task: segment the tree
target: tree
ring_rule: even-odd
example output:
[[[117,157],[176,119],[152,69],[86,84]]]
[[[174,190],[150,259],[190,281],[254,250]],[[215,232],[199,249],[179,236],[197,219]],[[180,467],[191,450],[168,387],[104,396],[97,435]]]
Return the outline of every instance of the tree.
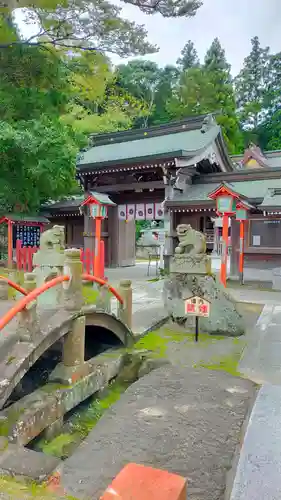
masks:
[[[32,211],[38,208],[41,201],[50,197],[56,197],[68,194],[75,182],[75,168],[76,158],[79,148],[85,144],[85,140],[81,134],[76,133],[68,126],[60,122],[60,115],[68,101],[68,90],[69,86],[66,69],[54,51],[47,52],[35,47],[16,46],[6,50],[0,51],[1,69],[0,88],[1,110],[0,133],[0,150],[1,172],[0,206],[3,212],[12,211],[17,203],[26,206]]]
[[[236,113],[236,108],[233,88],[230,73],[230,67],[226,60],[224,51],[221,46],[218,40],[214,40],[210,48],[207,52],[204,65],[200,67],[194,67],[182,73],[178,84],[171,100],[168,105],[168,109],[171,115],[175,118],[181,118],[189,116],[210,113],[215,113],[217,122],[221,126],[228,148],[231,153],[237,153],[241,151],[242,147],[242,138]]]
[[[265,98],[270,78],[270,62],[269,47],[262,48],[258,37],[256,36],[251,40],[252,48],[250,54],[245,58],[243,67],[235,80],[235,87],[237,103],[241,121],[243,127],[256,129],[263,119],[264,117],[264,110]]]
[[[207,70],[212,71],[224,71],[229,74],[230,70],[230,66],[226,59],[225,51],[222,47],[220,42],[218,38],[215,38],[212,43],[209,49],[207,50],[204,61],[204,66]]]
[[[154,102],[154,108],[150,117],[149,118],[149,124],[154,125],[168,122],[172,118],[167,107],[167,103],[172,99],[173,93],[178,81],[180,72],[176,67],[172,66],[165,66],[160,72],[157,86],[155,91]]]
[[[70,58],[65,53],[51,47],[32,47],[21,45],[0,50],[0,98],[2,103],[0,121],[0,159],[1,163],[0,184],[0,208],[5,211],[12,211],[17,202],[32,211],[36,210],[40,204],[50,198],[55,199],[68,195],[76,185],[75,176],[76,160],[79,149],[87,144],[86,138],[89,133],[129,128],[135,116],[142,111],[136,100],[125,94],[114,91],[114,74],[106,58],[100,54],[84,52]]]
[[[264,150],[270,150],[281,149],[281,107],[280,103],[281,87],[281,53],[277,53],[269,56],[269,75],[267,84],[264,90],[263,98],[262,119],[257,127],[251,130],[255,135],[259,145]]]
[[[106,0],[5,0],[1,10],[0,17],[0,47],[7,48],[11,43],[15,44],[22,43],[22,40],[16,40],[14,30],[15,26],[13,14],[17,8],[25,8],[26,16],[26,21],[38,27],[38,33],[23,42],[27,45],[44,45],[48,43],[62,47],[79,47],[87,50],[102,51],[108,51],[123,56],[135,54],[143,54],[153,52],[157,49],[148,42],[146,38],[147,34],[143,26],[126,20],[121,17],[122,8]],[[135,6],[147,14],[160,13],[165,17],[187,17],[194,16],[197,10],[202,4],[201,0],[122,0]]]
[[[145,115],[135,122],[135,127],[147,127],[148,125],[150,115],[152,115],[154,108],[156,91],[161,77],[161,72],[156,63],[146,60],[141,60],[137,59],[129,62],[125,65],[120,65],[117,69],[117,82],[120,88],[125,89],[126,91],[144,104],[147,110]]]
[[[134,5],[147,14],[160,13],[165,17],[191,17],[195,15],[197,10],[202,4],[201,0],[147,0],[123,0],[127,3]],[[58,0],[2,0],[2,8],[12,11],[17,8],[42,8],[55,9],[58,4],[65,6],[69,5],[68,0],[61,0],[59,3]],[[79,5],[78,1],[75,5]]]
[[[190,39],[181,51],[181,56],[177,61],[177,66],[178,64],[180,71],[184,71],[193,67],[198,67],[200,63],[197,51],[195,47],[193,42]]]

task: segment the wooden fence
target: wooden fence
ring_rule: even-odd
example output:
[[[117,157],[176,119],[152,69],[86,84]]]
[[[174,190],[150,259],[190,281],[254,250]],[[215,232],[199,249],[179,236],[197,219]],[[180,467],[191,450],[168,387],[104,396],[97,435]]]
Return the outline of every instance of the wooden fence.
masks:
[[[100,245],[99,260],[99,268],[98,273],[95,273],[94,265],[95,261],[95,252],[89,249],[90,248],[80,250],[80,258],[83,265],[83,272],[90,274],[97,275],[103,278],[104,276],[104,243],[101,239]],[[17,239],[16,246],[16,262],[17,270],[27,272],[32,272],[33,268],[33,255],[40,249],[37,247],[23,247],[21,241]]]

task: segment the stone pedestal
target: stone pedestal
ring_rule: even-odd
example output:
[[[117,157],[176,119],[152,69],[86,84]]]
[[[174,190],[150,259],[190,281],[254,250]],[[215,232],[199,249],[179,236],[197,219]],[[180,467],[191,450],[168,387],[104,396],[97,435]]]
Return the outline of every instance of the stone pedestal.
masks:
[[[170,264],[170,273],[181,273],[201,275],[211,274],[211,260],[209,256],[205,254],[192,255],[188,254],[177,254],[171,259]]]
[[[172,273],[164,282],[163,296],[165,307],[172,318],[180,323],[185,325],[186,330],[190,332],[194,331],[194,317],[185,315],[184,306],[184,300],[194,295],[202,297],[211,303],[210,318],[200,318],[200,331],[212,334],[216,334],[228,336],[238,336],[244,334],[245,327],[243,319],[238,312],[234,301],[225,291],[221,284],[216,281],[215,276],[186,273]]]

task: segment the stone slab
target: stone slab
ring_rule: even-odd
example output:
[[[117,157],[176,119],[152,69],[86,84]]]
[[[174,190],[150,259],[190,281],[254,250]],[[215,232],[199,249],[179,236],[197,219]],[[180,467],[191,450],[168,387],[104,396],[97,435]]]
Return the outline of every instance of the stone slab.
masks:
[[[98,498],[126,463],[132,462],[166,470],[188,478],[188,500],[223,500],[226,481],[226,473],[231,466],[233,456],[240,437],[241,427],[251,401],[255,393],[254,384],[249,381],[233,377],[226,373],[209,371],[205,369],[180,368],[167,366],[153,371],[129,387],[119,400],[106,412],[86,439],[68,460],[62,464],[62,484],[70,495],[80,498]]]
[[[0,455],[0,474],[5,475],[10,475],[17,478],[25,478],[33,481],[40,482],[46,480],[59,465],[60,464],[60,460],[54,457],[48,456],[42,453],[36,452],[17,445],[9,444],[5,450]]]
[[[281,470],[281,387],[267,384],[261,388],[259,392],[251,414],[241,451],[230,499],[231,500],[280,500],[281,496],[281,488],[280,484]]]

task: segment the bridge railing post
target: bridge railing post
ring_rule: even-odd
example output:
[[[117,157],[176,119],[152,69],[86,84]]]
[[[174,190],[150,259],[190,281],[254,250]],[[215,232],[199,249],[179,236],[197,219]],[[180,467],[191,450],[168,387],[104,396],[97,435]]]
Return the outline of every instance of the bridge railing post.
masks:
[[[1,279],[0,280],[0,300],[8,300],[8,290],[9,286],[7,282],[5,280]]]
[[[65,249],[65,257],[64,274],[70,276],[70,281],[63,283],[64,293],[64,303],[66,309],[75,311],[80,310],[83,304],[82,273],[82,264],[80,256],[80,249]],[[65,336],[63,348],[63,365],[69,368],[78,366],[84,364],[85,336],[85,316],[76,318],[73,322],[71,331]]]
[[[67,282],[63,283],[64,297],[64,305],[65,309],[70,310],[80,310],[83,304],[82,274],[82,263],[80,257],[80,249],[73,248],[71,249],[66,249],[64,253],[65,257],[64,266],[64,275],[68,275],[71,279]]]
[[[31,272],[24,274],[24,281],[23,288],[28,292],[30,292],[37,288],[36,279],[36,275]]]
[[[30,341],[33,337],[39,330],[39,326],[37,314],[37,301],[35,300],[24,308],[19,314],[17,331],[22,341]],[[24,282],[23,286],[28,293],[36,289],[36,276],[32,273],[24,273]]]
[[[82,365],[84,363],[85,341],[85,315],[75,319],[73,322],[71,331],[66,335],[64,339],[63,350],[63,365],[66,367],[74,367]]]
[[[118,290],[123,300],[123,305],[118,301],[118,305],[117,314],[119,319],[124,323],[131,329],[132,327],[132,285],[131,280],[121,280],[119,284]]]

